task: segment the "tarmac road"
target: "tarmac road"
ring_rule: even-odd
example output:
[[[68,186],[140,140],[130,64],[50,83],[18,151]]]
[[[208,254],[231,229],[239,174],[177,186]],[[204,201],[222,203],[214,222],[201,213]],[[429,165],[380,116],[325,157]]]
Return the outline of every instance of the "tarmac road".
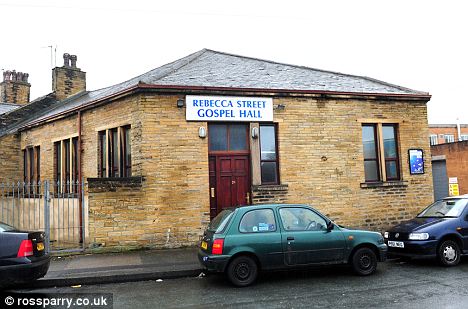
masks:
[[[452,268],[439,267],[433,260],[417,261],[406,263],[395,260],[380,264],[377,273],[369,277],[359,277],[352,274],[347,268],[339,267],[325,268],[314,270],[263,274],[255,285],[247,288],[234,288],[223,277],[212,275],[206,277],[165,280],[161,282],[154,281],[86,286],[79,288],[56,288],[33,290],[22,290],[18,292],[65,293],[113,293],[114,308],[219,308],[223,307],[248,308],[426,308],[468,308],[468,259],[464,258],[459,266]]]

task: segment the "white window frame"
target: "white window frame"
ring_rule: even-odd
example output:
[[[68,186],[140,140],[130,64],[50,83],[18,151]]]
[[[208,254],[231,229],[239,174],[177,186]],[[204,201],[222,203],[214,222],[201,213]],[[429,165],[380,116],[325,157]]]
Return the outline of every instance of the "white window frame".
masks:
[[[437,134],[431,134],[430,137],[430,145],[437,145],[438,143],[438,138]]]
[[[454,135],[452,134],[444,134],[444,142],[447,143],[453,143],[454,141]]]

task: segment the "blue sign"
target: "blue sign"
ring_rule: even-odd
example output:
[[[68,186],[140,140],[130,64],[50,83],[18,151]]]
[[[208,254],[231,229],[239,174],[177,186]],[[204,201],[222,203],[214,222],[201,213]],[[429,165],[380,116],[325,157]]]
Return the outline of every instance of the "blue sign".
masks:
[[[421,149],[411,149],[408,152],[409,154],[410,174],[424,174],[424,163],[423,150]]]

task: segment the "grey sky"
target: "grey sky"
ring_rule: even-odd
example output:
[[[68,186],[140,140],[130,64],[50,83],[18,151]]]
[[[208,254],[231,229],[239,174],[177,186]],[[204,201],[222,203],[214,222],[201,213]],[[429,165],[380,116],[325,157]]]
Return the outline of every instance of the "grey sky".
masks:
[[[468,5],[461,1],[344,1],[333,0],[321,1],[258,1],[253,0],[219,1],[185,1],[181,0],[161,1],[118,1],[0,0],[0,21],[2,26],[0,52],[0,68],[30,73],[31,99],[51,92],[51,59],[49,46],[57,47],[57,65],[62,65],[61,55],[66,52],[78,55],[78,67],[87,72],[87,89],[94,90],[126,80],[203,48],[346,73],[368,76],[407,87],[428,92],[433,96],[429,106],[429,122],[434,123],[455,123],[457,116],[463,123],[468,123],[468,100],[464,94],[468,81],[465,74],[468,70],[467,17]]]

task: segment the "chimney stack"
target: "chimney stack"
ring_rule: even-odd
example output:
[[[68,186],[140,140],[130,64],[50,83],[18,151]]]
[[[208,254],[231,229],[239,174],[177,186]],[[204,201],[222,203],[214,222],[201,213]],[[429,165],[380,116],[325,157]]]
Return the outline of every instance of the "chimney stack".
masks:
[[[86,72],[80,71],[82,70],[76,67],[77,57],[76,55],[71,55],[66,52],[63,56],[64,61],[64,65],[61,67],[57,67],[53,69],[52,85],[52,89],[56,96],[57,100],[62,100],[68,97],[78,93],[86,90]]]
[[[30,99],[30,88],[31,86],[28,82],[29,73],[16,72],[15,69],[11,71],[3,71],[3,80],[0,84],[0,101],[6,103],[22,104],[23,105],[28,104]]]

